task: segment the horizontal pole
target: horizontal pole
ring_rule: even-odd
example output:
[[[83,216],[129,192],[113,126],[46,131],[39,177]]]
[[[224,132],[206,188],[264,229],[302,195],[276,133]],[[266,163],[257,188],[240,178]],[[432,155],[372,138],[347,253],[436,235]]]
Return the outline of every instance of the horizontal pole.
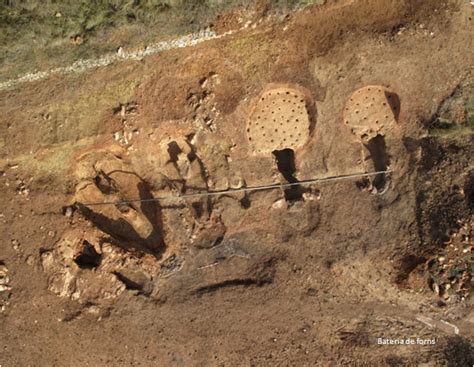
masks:
[[[232,189],[202,192],[177,195],[170,195],[147,199],[135,199],[119,201],[100,202],[90,203],[76,203],[76,205],[90,206],[109,205],[131,204],[138,202],[152,202],[176,199],[183,199],[201,197],[206,197],[248,192],[262,191],[276,189],[282,189],[295,186],[303,186],[320,183],[332,182],[352,179],[357,178],[369,177],[392,172],[390,169],[385,171],[381,171],[365,173],[358,173],[320,178],[304,180],[292,183],[274,184],[249,187],[244,187],[237,189]]]

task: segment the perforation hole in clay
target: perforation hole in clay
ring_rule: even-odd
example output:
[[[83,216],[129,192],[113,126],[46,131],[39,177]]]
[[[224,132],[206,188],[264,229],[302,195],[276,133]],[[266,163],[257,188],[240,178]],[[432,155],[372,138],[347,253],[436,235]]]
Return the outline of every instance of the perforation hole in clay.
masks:
[[[399,97],[394,93],[389,91],[387,88],[379,86],[366,86],[356,91],[349,99],[344,110],[344,123],[350,127],[354,135],[363,140],[369,140],[378,135],[384,135],[387,130],[393,128],[397,123],[400,106]]]
[[[295,149],[303,146],[309,137],[311,128],[311,122],[308,110],[311,102],[305,93],[297,89],[281,87],[264,92],[255,105],[249,117],[246,130],[248,139],[254,152],[263,153],[268,153],[276,150],[291,149]]]

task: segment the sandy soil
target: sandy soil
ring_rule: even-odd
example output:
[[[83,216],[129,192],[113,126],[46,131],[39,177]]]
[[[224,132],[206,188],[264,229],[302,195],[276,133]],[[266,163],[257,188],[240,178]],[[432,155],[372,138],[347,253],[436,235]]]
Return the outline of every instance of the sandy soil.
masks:
[[[0,322],[0,366],[328,366],[473,365],[474,318],[472,288],[473,214],[472,55],[472,6],[466,1],[412,0],[341,0],[292,14],[284,19],[269,18],[234,35],[135,61],[127,61],[76,75],[54,77],[1,91],[0,134]],[[392,170],[388,174],[290,189],[200,197],[149,200],[160,197],[289,182],[375,170]],[[414,345],[380,345],[378,339],[413,339]],[[233,25],[231,13],[220,26]]]

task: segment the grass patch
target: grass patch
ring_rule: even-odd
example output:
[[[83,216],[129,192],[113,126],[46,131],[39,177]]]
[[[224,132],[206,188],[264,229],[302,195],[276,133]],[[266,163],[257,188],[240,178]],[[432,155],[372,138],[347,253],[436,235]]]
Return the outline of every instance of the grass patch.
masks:
[[[457,125],[450,128],[440,129],[442,128],[435,128],[430,130],[429,133],[430,136],[442,138],[450,138],[459,137],[467,135],[470,135],[474,133],[474,125],[468,126],[461,126]]]
[[[467,81],[457,86],[449,97],[444,100],[439,107],[435,117],[432,122],[428,125],[430,136],[452,138],[472,134],[474,130],[474,84],[467,79]]]
[[[108,0],[101,1],[79,0],[0,0],[0,81],[11,79],[30,71],[43,70],[68,64],[80,58],[94,58],[115,50],[119,47],[138,47],[165,39],[197,31],[206,27],[221,13],[236,7],[249,7],[254,5],[256,1],[248,0]],[[283,8],[290,9],[308,5],[325,3],[325,0],[266,0],[273,9]]]

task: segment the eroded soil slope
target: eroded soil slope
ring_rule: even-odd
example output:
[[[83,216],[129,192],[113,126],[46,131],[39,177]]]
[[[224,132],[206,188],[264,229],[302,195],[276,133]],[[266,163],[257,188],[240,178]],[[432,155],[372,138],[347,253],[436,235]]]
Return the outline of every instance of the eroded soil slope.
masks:
[[[1,366],[46,365],[171,365],[390,365],[472,365],[474,318],[472,305],[473,199],[473,146],[472,6],[466,1],[423,1],[341,0],[296,12],[283,19],[269,17],[229,36],[135,61],[124,62],[77,75],[54,77],[1,92],[0,137],[1,203],[0,302]],[[377,346],[377,338],[420,338],[426,345]],[[379,174],[310,185],[295,185],[302,180],[375,172]],[[274,190],[245,191],[241,189],[272,184],[293,184]],[[207,197],[198,193],[227,191]]]

